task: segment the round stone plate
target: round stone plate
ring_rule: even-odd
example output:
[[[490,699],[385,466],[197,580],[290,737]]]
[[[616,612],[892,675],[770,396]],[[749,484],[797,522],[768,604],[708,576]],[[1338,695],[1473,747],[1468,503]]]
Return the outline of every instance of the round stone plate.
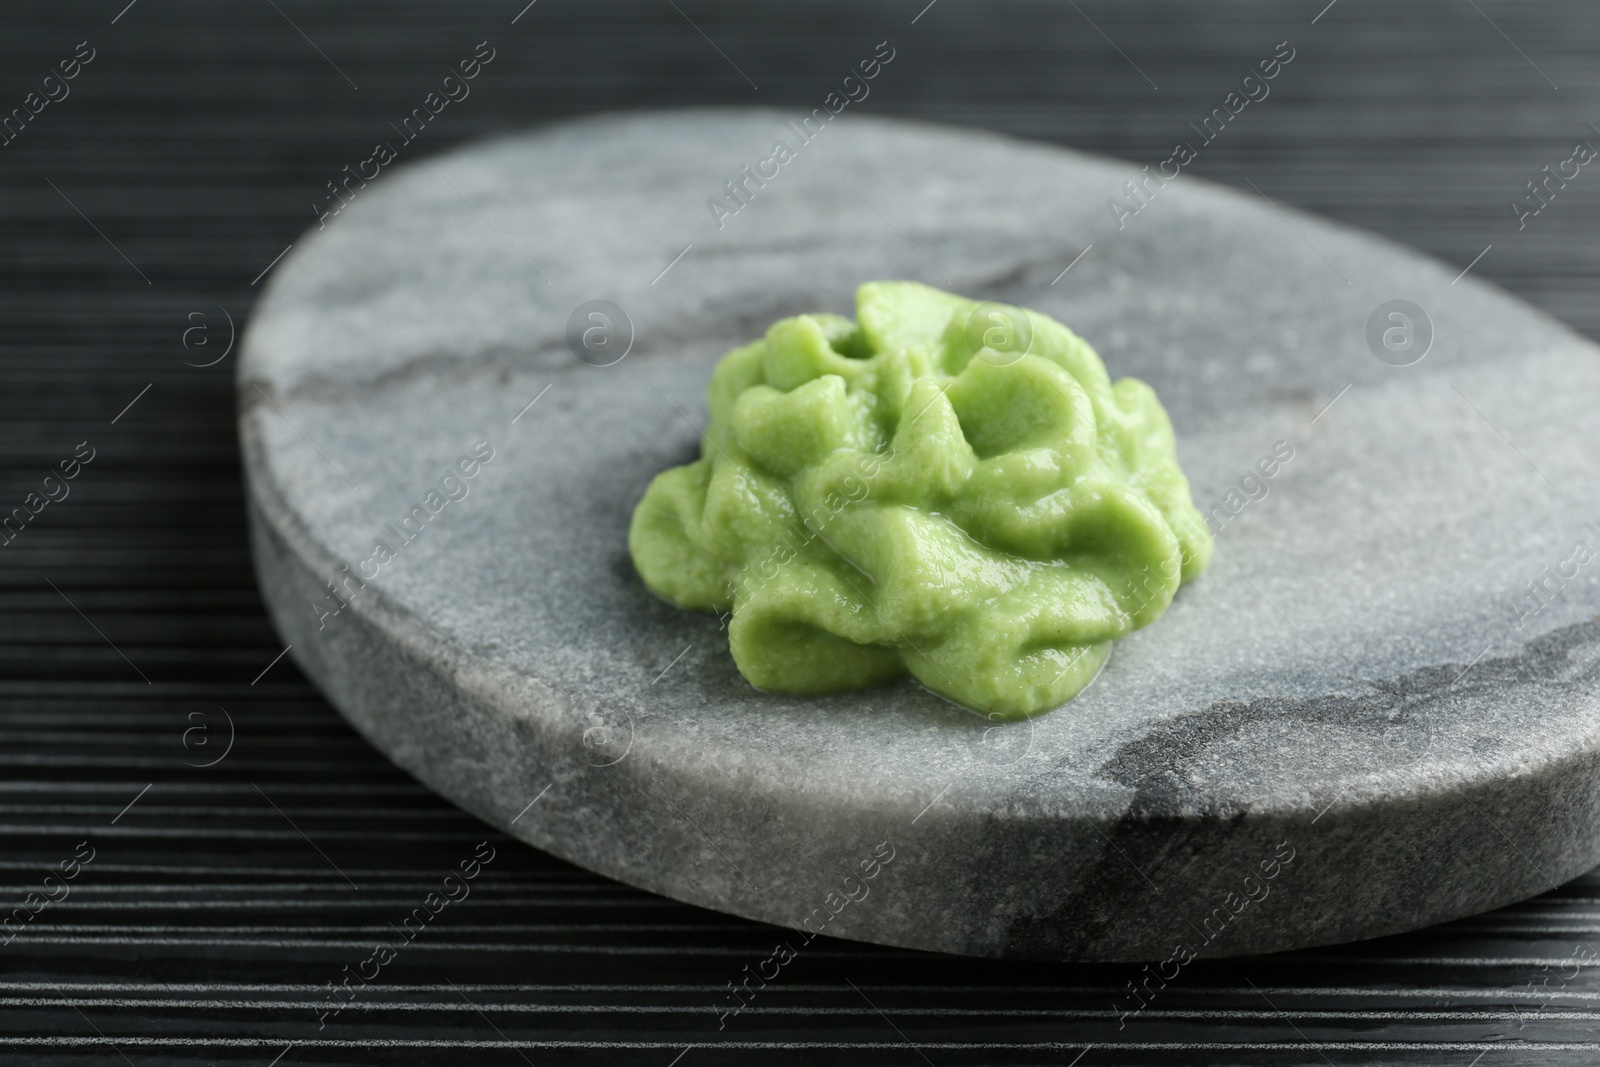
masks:
[[[488,823],[574,863],[670,897],[811,933],[974,955],[1103,960],[1253,953],[1386,934],[1488,909],[1544,891],[1600,862],[1597,723],[1600,485],[1593,446],[1600,373],[1595,345],[1454,266],[1186,174],[1162,185],[1128,164],[972,131],[841,115],[807,141],[776,111],[700,111],[599,117],[481,144],[386,175],[307,235],[278,266],[247,334],[239,375],[240,419],[257,565],[266,599],[294,658],[360,732],[400,766]],[[853,289],[867,279],[913,279],[1050,313],[1096,345],[1112,374],[1151,382],[1176,423],[1180,458],[1217,539],[1215,561],[1156,624],[1119,643],[1101,677],[1073,703],[1032,721],[1002,727],[905,682],[819,700],[755,692],[732,665],[722,619],[677,610],[645,591],[625,550],[630,511],[655,473],[695,456],[712,363],[779,317],[813,309],[851,314]]]

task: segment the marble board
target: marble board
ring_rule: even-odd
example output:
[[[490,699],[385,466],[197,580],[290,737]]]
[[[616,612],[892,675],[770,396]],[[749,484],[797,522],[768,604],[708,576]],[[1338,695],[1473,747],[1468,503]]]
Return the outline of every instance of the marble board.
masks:
[[[946,953],[1047,959],[1152,960],[1265,952],[1384,935],[1486,910],[1548,890],[1599,863],[1600,499],[1592,417],[1600,402],[1600,350],[1561,324],[1454,266],[1274,202],[1270,188],[1229,190],[1196,177],[973,131],[845,114],[813,130],[774,110],[704,110],[599,116],[487,141],[356,183],[274,269],[243,341],[237,393],[256,566],[269,608],[295,660],[364,737],[419,780],[499,829],[587,868],[666,896],[790,928],[795,947],[819,934]],[[906,683],[817,700],[755,692],[732,666],[723,619],[679,611],[646,592],[626,555],[627,518],[651,477],[694,456],[710,366],[777,317],[814,309],[848,313],[858,283],[902,277],[1051,313],[1096,345],[1112,373],[1152,383],[1174,418],[1182,463],[1217,543],[1213,565],[1156,624],[1119,643],[1105,670],[1075,702],[1029,722],[999,725]]]

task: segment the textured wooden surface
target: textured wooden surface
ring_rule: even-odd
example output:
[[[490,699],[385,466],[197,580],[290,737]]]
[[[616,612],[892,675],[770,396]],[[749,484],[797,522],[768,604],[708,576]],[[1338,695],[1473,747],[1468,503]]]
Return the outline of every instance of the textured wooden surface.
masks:
[[[1159,5],[761,4],[510,4],[115,3],[0,12],[0,110],[16,107],[86,39],[95,58],[0,151],[0,510],[10,511],[86,441],[95,458],[0,551],[0,884],[9,907],[40,906],[47,872],[93,849],[94,858],[0,950],[0,1062],[441,1063],[1074,1063],[1441,1063],[1591,1063],[1599,1056],[1595,875],[1517,907],[1411,936],[1317,952],[1188,967],[1135,1016],[1137,968],[1000,965],[818,941],[719,1030],[728,984],[769,957],[778,931],[663,901],[580,872],[488,832],[402,776],[356,738],[288,663],[261,610],[246,548],[233,427],[232,356],[211,367],[258,292],[257,277],[327,203],[325,184],[355,163],[484,39],[496,58],[405,152],[416,157],[498,129],[597,109],[754,102],[809,111],[882,39],[898,50],[862,109],[988,127],[1154,163],[1283,39],[1295,61],[1198,159],[1193,171],[1382,232],[1466,267],[1497,281],[1595,337],[1600,320],[1592,294],[1599,179],[1586,168],[1519,232],[1510,197],[1596,132],[1600,21],[1585,3]],[[353,971],[486,835],[497,852],[471,887],[320,1029],[330,983]]]

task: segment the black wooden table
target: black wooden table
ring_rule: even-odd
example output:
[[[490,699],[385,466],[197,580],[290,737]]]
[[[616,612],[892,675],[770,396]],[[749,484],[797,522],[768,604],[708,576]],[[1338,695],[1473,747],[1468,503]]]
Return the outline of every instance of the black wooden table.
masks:
[[[1584,143],[1600,145],[1600,12],[1585,2],[1242,3],[726,3],[698,0],[310,4],[299,0],[76,0],[0,10],[0,441],[0,628],[0,883],[12,917],[0,930],[0,1060],[9,1063],[363,1063],[898,1064],[1307,1063],[1568,1064],[1600,1062],[1596,875],[1505,910],[1401,938],[1274,957],[1192,965],[1133,1014],[1139,967],[1018,964],[936,957],[823,939],[719,1029],[733,983],[770,954],[776,931],[617,886],[504,838],[434,797],[363,744],[297,672],[262,612],[246,544],[228,346],[277,256],[328,206],[329,189],[483,41],[496,58],[408,149],[414,158],[490,132],[601,109],[760,103],[808,112],[881,40],[897,54],[859,109],[981,126],[1153,163],[1285,40],[1296,58],[1190,169],[1402,239],[1502,284],[1594,336],[1600,329],[1594,283],[1600,176],[1586,167],[1520,219],[1511,202]],[[461,900],[366,981],[373,949],[473,850],[492,856]]]

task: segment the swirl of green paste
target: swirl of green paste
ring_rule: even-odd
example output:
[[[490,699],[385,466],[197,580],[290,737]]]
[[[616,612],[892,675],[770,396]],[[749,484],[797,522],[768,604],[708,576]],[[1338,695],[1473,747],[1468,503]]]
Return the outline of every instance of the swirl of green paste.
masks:
[[[697,461],[657,475],[634,512],[628,546],[648,588],[681,607],[731,613],[729,640],[735,664],[760,689],[814,695],[868,686],[911,674],[926,687],[995,718],[1023,718],[1063,704],[1095,678],[1114,640],[1159,618],[1180,585],[1205,569],[1212,545],[1176,459],[1172,426],[1151,387],[1130,377],[1113,383],[1096,351],[1067,328],[1038,312],[977,302],[909,282],[871,282],[857,290],[857,322],[829,314],[801,315],[774,323],[763,339],[731,351],[717,364],[709,388],[710,421]]]

